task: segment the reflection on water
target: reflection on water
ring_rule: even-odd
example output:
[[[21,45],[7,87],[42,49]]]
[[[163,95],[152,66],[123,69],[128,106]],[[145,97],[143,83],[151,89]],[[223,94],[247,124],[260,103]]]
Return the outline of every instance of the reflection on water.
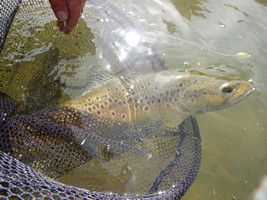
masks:
[[[266,120],[267,116],[267,81],[265,77],[267,70],[266,66],[267,43],[265,39],[267,30],[267,14],[266,1],[262,0],[234,1],[201,1],[193,0],[187,1],[173,0],[173,4],[179,13],[164,4],[156,4],[164,8],[152,8],[156,5],[149,5],[151,13],[148,18],[146,13],[130,13],[131,17],[139,20],[142,27],[147,34],[140,36],[134,32],[124,32],[120,29],[113,31],[126,37],[124,41],[108,30],[113,26],[105,19],[96,19],[102,22],[101,29],[108,31],[107,35],[100,31],[98,36],[102,36],[108,41],[113,41],[111,46],[109,42],[103,43],[99,37],[94,38],[87,26],[92,19],[81,20],[77,30],[69,37],[61,35],[51,28],[45,26],[44,30],[51,30],[50,35],[39,30],[33,34],[40,40],[24,43],[19,41],[25,41],[17,37],[15,32],[12,36],[16,42],[14,48],[21,50],[16,54],[8,53],[0,58],[0,65],[6,67],[1,72],[1,91],[5,92],[18,101],[30,102],[21,105],[29,106],[28,111],[33,107],[37,110],[50,104],[58,104],[87,90],[89,70],[97,64],[123,74],[120,65],[145,67],[149,65],[153,65],[153,61],[160,58],[153,54],[155,49],[160,56],[165,56],[166,65],[170,68],[196,69],[213,74],[238,78],[247,80],[252,79],[256,90],[251,96],[241,103],[229,109],[197,116],[202,138],[203,157],[199,175],[193,185],[183,199],[185,200],[212,199],[220,200],[231,199],[247,199],[267,172],[266,134],[267,126]],[[115,175],[107,172],[100,167],[101,172],[106,173],[106,177],[115,177],[119,179],[118,185],[114,185],[121,193],[124,188],[123,184],[128,181],[130,174],[126,166],[122,166],[123,170]],[[241,59],[235,56],[239,52],[246,52],[252,56]],[[144,6],[136,0],[132,8],[139,7]],[[137,52],[136,44],[145,41]],[[13,52],[12,46],[6,46],[8,52]],[[94,45],[104,44],[98,50]],[[163,67],[162,62],[155,62],[160,64],[157,69]],[[125,5],[117,5],[121,9],[125,9]],[[65,176],[67,183],[72,178]],[[129,23],[125,17],[123,25]],[[27,53],[25,49],[32,49],[31,53]],[[98,27],[89,27],[98,31]],[[112,52],[119,53],[113,56]],[[145,64],[139,60],[145,60]],[[106,60],[112,60],[109,64]],[[146,57],[142,55],[152,55]],[[54,90],[50,93],[46,91]]]
[[[180,14],[189,20],[191,20],[193,14],[193,16],[194,16],[206,18],[205,13],[206,12],[210,12],[203,6],[202,2],[206,2],[206,0],[190,0],[186,1],[180,0],[172,0],[173,4],[175,5],[177,9],[180,13]]]
[[[257,2],[265,6],[267,6],[267,1],[265,0],[254,0]]]

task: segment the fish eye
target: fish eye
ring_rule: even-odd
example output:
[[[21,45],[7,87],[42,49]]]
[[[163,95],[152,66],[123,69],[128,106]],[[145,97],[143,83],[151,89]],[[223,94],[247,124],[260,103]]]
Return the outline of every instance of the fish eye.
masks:
[[[225,93],[231,93],[233,91],[233,87],[229,86],[226,86],[222,88],[222,92]]]

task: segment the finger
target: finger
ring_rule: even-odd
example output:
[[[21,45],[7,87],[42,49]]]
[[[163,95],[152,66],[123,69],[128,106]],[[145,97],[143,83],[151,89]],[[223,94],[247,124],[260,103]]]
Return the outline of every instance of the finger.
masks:
[[[61,24],[61,22],[67,21],[67,20],[69,16],[67,5],[65,0],[49,0],[51,7],[55,15],[60,23],[58,24]]]
[[[81,11],[81,15],[83,13],[84,5],[86,0],[83,0],[82,2]]]
[[[66,22],[60,22],[58,21],[57,25],[59,29],[59,31],[64,31],[65,23]]]
[[[67,33],[67,34],[73,30],[73,29],[77,24],[84,6],[84,0],[67,0],[68,9],[69,17],[66,23],[65,29],[65,33]]]

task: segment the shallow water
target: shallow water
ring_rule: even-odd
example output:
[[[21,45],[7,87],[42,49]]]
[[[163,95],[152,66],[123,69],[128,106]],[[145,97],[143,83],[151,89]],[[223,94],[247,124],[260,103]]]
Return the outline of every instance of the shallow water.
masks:
[[[243,1],[199,1],[195,0],[181,1],[175,1],[171,2],[175,8],[166,4],[159,4],[171,13],[161,14],[157,17],[145,18],[148,22],[155,22],[155,26],[146,26],[147,22],[141,23],[147,32],[147,41],[151,42],[160,55],[164,56],[166,64],[169,68],[196,69],[217,75],[234,77],[246,80],[252,79],[256,90],[245,100],[227,109],[197,116],[202,139],[202,163],[198,177],[183,199],[197,200],[202,199],[213,200],[238,199],[250,199],[251,194],[257,186],[263,176],[267,174],[267,156],[266,151],[267,135],[267,91],[266,87],[267,81],[265,77],[267,70],[265,66],[267,49],[266,35],[267,31],[267,1],[255,1],[251,0]],[[38,40],[29,43],[18,42],[16,48],[21,48],[22,54],[6,54],[4,59],[0,60],[0,64],[9,66],[8,70],[1,74],[1,91],[8,93],[13,99],[26,102],[21,110],[37,110],[50,104],[57,104],[71,97],[77,96],[86,88],[87,82],[82,82],[76,77],[86,77],[90,68],[84,64],[108,66],[106,62],[89,55],[101,54],[89,40],[81,40],[77,38],[93,38],[91,31],[82,21],[78,28],[70,37],[56,32],[51,23],[45,31],[53,31],[51,40],[51,33],[36,30],[32,33]],[[123,66],[123,51],[119,48],[115,51],[119,54],[118,59],[114,59],[110,64],[115,67],[120,61]],[[42,92],[52,88],[57,91],[43,96]],[[102,35],[108,40],[116,40],[112,34]],[[66,86],[62,90],[54,81],[60,82]],[[143,6],[141,2],[135,1],[133,6],[139,7]],[[157,13],[159,9],[151,5],[151,12]],[[235,55],[239,52],[244,52],[245,59]],[[144,18],[145,13],[138,13],[135,17]],[[25,54],[24,49],[32,49],[31,53]],[[104,55],[107,61],[113,54]],[[85,15],[85,22],[91,22]],[[112,70],[120,71],[120,67]],[[78,48],[73,48],[73,44],[77,45]],[[63,90],[66,95],[61,95]],[[7,59],[13,60],[7,63]],[[26,74],[23,78],[20,74]],[[126,64],[132,62],[127,60]],[[23,68],[19,67],[23,64]]]

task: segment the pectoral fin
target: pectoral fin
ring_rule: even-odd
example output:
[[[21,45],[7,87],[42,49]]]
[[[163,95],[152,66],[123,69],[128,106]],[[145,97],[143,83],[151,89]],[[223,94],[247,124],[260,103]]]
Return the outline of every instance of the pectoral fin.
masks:
[[[160,108],[159,111],[160,116],[161,120],[165,126],[169,127],[173,127],[177,126],[187,117],[186,113],[183,112],[172,108],[168,108],[164,107],[165,108]]]

